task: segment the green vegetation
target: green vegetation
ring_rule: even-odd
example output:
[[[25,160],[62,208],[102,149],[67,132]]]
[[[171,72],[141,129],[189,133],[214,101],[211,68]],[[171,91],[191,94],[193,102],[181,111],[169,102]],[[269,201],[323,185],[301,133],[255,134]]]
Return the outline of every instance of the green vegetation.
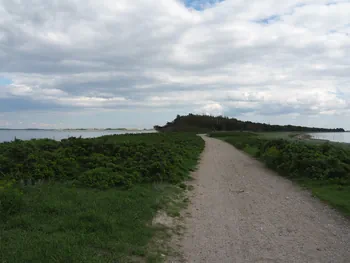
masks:
[[[160,208],[176,216],[176,205],[168,203],[183,190],[181,182],[188,177],[189,171],[194,168],[205,143],[201,138],[192,134],[171,133],[163,134],[114,135],[91,139],[71,138],[59,142],[50,140],[17,141],[0,144],[0,253],[2,262],[144,262],[158,262],[161,248],[152,244],[152,239],[164,230],[151,225],[152,219]]]
[[[313,194],[333,206],[350,216],[350,148],[330,143],[322,143],[316,144],[305,141],[301,141],[289,139],[276,139],[268,138],[263,134],[244,132],[222,132],[220,133],[211,133],[210,136],[222,139],[253,156],[258,158],[262,161],[270,168],[312,190]]]
[[[91,139],[73,138],[65,139],[59,142],[50,139],[25,141],[17,140],[13,142],[0,144],[0,157],[1,177],[23,181],[26,184],[43,180],[65,181],[70,180],[77,184],[91,187],[106,188],[118,186],[130,186],[136,183],[155,182],[169,182],[174,183],[182,181],[187,175],[188,169],[196,163],[198,155],[205,145],[201,138],[192,134],[164,134],[154,133],[152,134],[137,134],[105,136]]]
[[[311,132],[344,132],[344,129],[340,128],[334,129],[329,129],[309,127],[296,126],[288,125],[283,126],[279,125],[273,125],[262,123],[256,123],[248,121],[241,121],[234,118],[230,118],[221,116],[216,117],[212,116],[202,115],[198,115],[188,114],[190,115],[184,116],[178,115],[175,120],[172,121],[163,126],[155,126],[154,128],[159,131],[163,132],[174,131],[182,131],[201,132],[203,133],[215,131],[243,131],[266,132]]]
[[[110,189],[104,191],[82,188],[57,183],[23,188],[22,208],[11,216],[5,221],[0,222],[2,262],[127,262],[132,258],[148,256],[148,243],[158,230],[148,225],[159,208],[163,206],[167,196],[175,191],[174,187],[167,185],[136,185],[127,191]]]

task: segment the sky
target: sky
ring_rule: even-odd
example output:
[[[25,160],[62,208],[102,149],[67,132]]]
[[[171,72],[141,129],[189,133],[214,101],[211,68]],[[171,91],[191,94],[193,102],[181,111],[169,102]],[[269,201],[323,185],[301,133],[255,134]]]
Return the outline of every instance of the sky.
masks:
[[[196,113],[200,114],[223,115],[240,119],[275,124],[287,124],[350,129],[350,0],[223,0],[117,0],[0,0],[0,128],[102,128],[113,127],[148,128],[171,121],[178,114]]]

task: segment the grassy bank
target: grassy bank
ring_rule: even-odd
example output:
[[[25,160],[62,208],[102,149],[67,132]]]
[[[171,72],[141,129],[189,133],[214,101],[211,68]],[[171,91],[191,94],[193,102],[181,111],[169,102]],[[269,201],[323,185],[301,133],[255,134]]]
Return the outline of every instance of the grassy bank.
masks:
[[[307,140],[299,140],[293,135],[280,139],[276,139],[269,135],[256,133],[242,132],[225,132],[221,133],[211,133],[210,136],[222,139],[264,162],[270,168],[278,172],[278,173],[295,181],[311,190],[313,194],[330,205],[343,212],[346,216],[350,216],[350,148],[340,145],[326,142],[318,143],[311,143]]]
[[[108,136],[92,139],[69,139],[58,142],[46,140],[18,141],[0,144],[0,233],[0,248],[1,262],[141,262],[145,260],[149,262],[158,262],[161,248],[151,245],[151,240],[162,230],[151,225],[151,221],[159,209],[166,209],[168,201],[182,190],[178,185],[188,177],[190,170],[194,168],[204,145],[201,138],[192,134],[177,134],[153,134]]]

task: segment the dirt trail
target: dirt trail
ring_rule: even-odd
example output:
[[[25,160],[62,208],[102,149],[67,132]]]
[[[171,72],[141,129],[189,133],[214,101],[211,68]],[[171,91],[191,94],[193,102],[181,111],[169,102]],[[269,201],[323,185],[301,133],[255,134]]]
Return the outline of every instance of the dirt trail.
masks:
[[[186,232],[181,243],[183,258],[169,262],[210,263],[271,262],[286,263],[290,262],[301,263],[305,262],[350,263],[350,223],[336,212],[311,196],[309,192],[303,190],[281,177],[268,170],[259,162],[247,156],[230,145],[217,139],[203,137],[206,142],[206,146],[198,170],[195,174],[193,197],[188,211],[191,215],[185,219]]]

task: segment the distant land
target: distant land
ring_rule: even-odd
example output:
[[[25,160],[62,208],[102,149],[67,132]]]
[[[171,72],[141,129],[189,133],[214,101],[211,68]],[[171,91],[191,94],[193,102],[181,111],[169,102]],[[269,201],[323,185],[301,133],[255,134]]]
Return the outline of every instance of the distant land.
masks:
[[[335,129],[323,128],[309,127],[289,125],[272,125],[264,123],[258,123],[247,121],[243,121],[233,118],[221,116],[213,117],[215,116],[188,114],[190,115],[182,116],[179,115],[172,121],[163,126],[154,125],[154,129],[161,132],[181,131],[192,132],[200,132],[223,131],[243,131],[266,132],[345,132],[344,128],[333,128]]]
[[[119,131],[140,131],[145,130],[143,131],[150,130],[154,130],[152,129],[145,129],[147,128],[142,129],[134,128],[72,128],[54,129],[49,129],[31,128],[18,129],[6,128],[0,128],[0,130],[26,130],[33,131],[37,130],[50,131],[114,131],[112,130]]]

